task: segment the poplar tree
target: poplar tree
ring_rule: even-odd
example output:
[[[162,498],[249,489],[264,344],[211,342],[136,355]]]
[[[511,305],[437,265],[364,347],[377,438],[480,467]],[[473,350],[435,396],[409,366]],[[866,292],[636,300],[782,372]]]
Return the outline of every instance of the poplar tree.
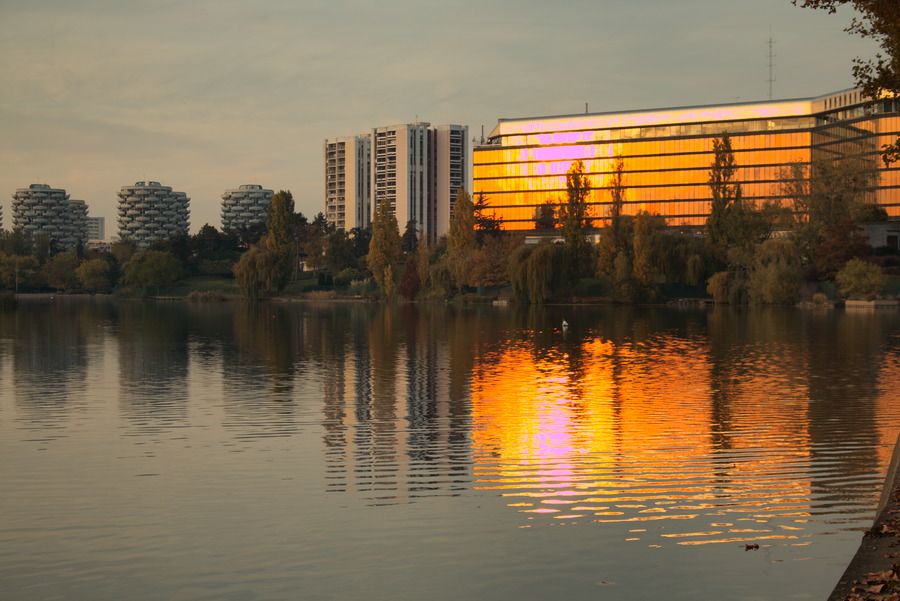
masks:
[[[402,253],[400,232],[396,218],[391,208],[389,200],[384,199],[378,204],[372,224],[372,236],[367,257],[367,264],[383,294],[388,298],[392,298],[396,290],[395,277],[397,266]]]
[[[570,282],[575,284],[588,267],[590,258],[590,243],[585,239],[586,231],[591,225],[591,213],[588,201],[591,189],[590,179],[584,174],[585,166],[581,160],[577,160],[570,167],[566,176],[567,198],[559,207],[559,221],[566,251],[568,255],[568,274]]]
[[[447,252],[450,270],[455,288],[461,288],[469,284],[470,271],[478,245],[475,228],[476,222],[474,207],[470,195],[461,188],[458,192],[450,222],[449,232],[447,241],[448,247]]]
[[[294,201],[290,191],[282,190],[274,194],[267,211],[265,248],[272,256],[276,271],[276,276],[274,280],[274,291],[281,292],[290,280],[296,253],[296,246],[293,229],[294,211]]]

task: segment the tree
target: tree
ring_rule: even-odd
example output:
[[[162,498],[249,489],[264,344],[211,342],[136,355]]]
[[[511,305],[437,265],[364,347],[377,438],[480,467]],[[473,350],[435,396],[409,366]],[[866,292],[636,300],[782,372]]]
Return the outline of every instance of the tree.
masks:
[[[509,283],[508,261],[512,252],[524,242],[522,236],[511,234],[506,234],[500,236],[488,237],[482,247],[476,254],[473,261],[470,277],[470,281],[473,286],[499,286]]]
[[[0,284],[8,290],[19,291],[20,289],[33,287],[37,280],[37,274],[39,267],[39,263],[36,257],[32,256],[12,255],[0,251]]]
[[[475,230],[475,221],[474,206],[468,193],[460,188],[455,202],[447,239],[447,254],[454,287],[460,289],[469,284],[470,270],[474,255],[478,248]]]
[[[556,228],[557,224],[555,204],[551,201],[547,200],[536,210],[535,225],[535,230],[552,230]]]
[[[847,262],[844,266],[836,275],[835,279],[842,295],[851,299],[864,299],[871,300],[877,298],[881,293],[884,287],[885,279],[882,269],[877,265],[866,262],[858,258],[854,258]]]
[[[739,233],[735,231],[734,217],[735,207],[742,203],[742,189],[740,183],[734,182],[737,168],[730,138],[727,134],[723,134],[713,140],[714,159],[710,168],[708,184],[712,195],[710,213],[706,222],[707,239],[713,255],[723,263],[727,262],[728,248],[734,244]]]
[[[401,238],[401,244],[403,252],[408,253],[414,253],[418,246],[418,234],[416,226],[416,220],[412,219],[407,222],[404,233]]]
[[[421,288],[421,280],[419,274],[418,263],[418,259],[416,255],[412,254],[406,263],[400,279],[398,290],[399,294],[408,300],[413,300],[419,292]]]
[[[279,292],[285,287],[290,280],[296,255],[296,244],[293,225],[294,219],[294,200],[290,191],[281,190],[274,194],[267,210],[267,218],[266,225],[267,233],[265,238],[266,248],[271,254],[277,268],[277,277],[274,283],[274,291]]]
[[[509,280],[517,301],[535,304],[543,303],[563,282],[565,272],[563,268],[566,257],[565,249],[558,245],[545,242],[536,246],[520,244],[509,256]]]
[[[588,201],[591,190],[590,180],[584,173],[585,167],[583,162],[579,160],[572,163],[566,175],[566,201],[559,206],[559,220],[565,248],[568,256],[567,265],[567,275],[571,283],[577,283],[578,279],[589,270],[591,252],[590,244],[586,238],[586,231],[591,225],[591,213]]]
[[[610,212],[610,225],[612,232],[612,239],[613,249],[617,251],[621,250],[623,243],[621,237],[621,223],[623,214],[625,198],[624,171],[624,159],[620,156],[616,156],[614,162],[614,168],[610,188],[611,197]]]
[[[96,258],[83,262],[76,270],[76,274],[83,288],[90,292],[108,292],[111,287],[111,267],[108,261],[102,258]]]
[[[372,236],[367,257],[367,264],[383,294],[389,298],[393,298],[395,291],[395,284],[396,270],[402,251],[398,224],[391,208],[390,200],[384,199],[378,204],[372,224]]]
[[[169,252],[150,249],[145,249],[134,254],[123,267],[124,280],[129,285],[142,288],[160,287],[173,284],[180,276],[181,266],[178,260]]]
[[[252,303],[257,301],[263,293],[274,290],[277,285],[277,281],[280,276],[280,271],[275,258],[263,243],[252,247],[243,254],[233,268],[236,283],[244,299]]]
[[[59,290],[76,288],[79,282],[76,272],[78,265],[78,258],[72,253],[58,253],[50,258],[44,265],[43,269],[47,283]]]
[[[801,0],[792,0],[795,5],[799,3],[804,8],[822,9],[834,14],[839,5],[851,4],[860,16],[855,17],[846,31],[875,41],[883,52],[877,54],[873,60],[854,59],[853,73],[857,87],[861,88],[863,95],[874,102],[886,95],[900,95],[900,4],[895,0]],[[882,158],[886,165],[900,160],[900,137],[893,143],[882,146]]]
[[[871,162],[859,157],[844,157],[838,160],[818,160],[809,167],[801,163],[793,163],[781,172],[781,193],[792,203],[795,217],[792,227],[792,238],[797,245],[803,260],[815,268],[815,275],[821,278],[830,278],[850,258],[867,254],[868,250],[865,240],[859,233],[854,219],[864,214],[866,194],[876,175]]]
[[[499,236],[503,232],[500,219],[496,217],[496,213],[492,212],[488,215],[487,210],[489,206],[489,198],[482,193],[476,195],[473,205],[473,213],[475,222],[476,238],[479,245],[484,243],[486,238]]]
[[[797,301],[802,279],[800,255],[796,245],[790,239],[768,239],[760,245],[755,254],[753,267],[750,273],[748,283],[749,300],[754,303],[773,304],[791,304]]]

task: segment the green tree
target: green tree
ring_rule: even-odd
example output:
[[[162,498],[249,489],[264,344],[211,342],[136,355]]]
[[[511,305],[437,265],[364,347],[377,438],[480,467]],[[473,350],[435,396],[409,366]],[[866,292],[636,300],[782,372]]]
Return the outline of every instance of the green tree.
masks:
[[[589,198],[591,190],[590,179],[584,174],[585,168],[584,163],[579,160],[572,163],[566,175],[566,184],[567,190],[565,202],[559,206],[559,219],[565,249],[568,256],[566,268],[568,278],[571,283],[575,284],[581,276],[589,271],[591,255],[591,246],[586,237],[586,230],[591,227],[592,219]]]
[[[449,232],[447,238],[447,258],[455,289],[460,289],[469,284],[471,266],[478,247],[475,229],[475,222],[474,206],[468,193],[461,189],[459,189],[450,220]]]
[[[537,208],[535,218],[535,224],[534,226],[536,230],[552,230],[556,228],[557,224],[556,211],[555,205],[552,201],[548,200]]]
[[[233,268],[236,283],[244,299],[252,303],[256,302],[263,294],[275,290],[280,273],[280,268],[274,255],[268,251],[264,243],[253,246],[241,255],[240,259]]]
[[[879,266],[862,260],[857,257],[847,262],[841,270],[836,274],[835,279],[841,294],[850,299],[859,299],[872,300],[878,297],[883,290],[885,282],[883,271]]]
[[[296,242],[294,236],[294,200],[290,191],[281,190],[275,193],[267,209],[266,234],[265,242],[267,251],[271,254],[277,268],[277,277],[274,283],[274,292],[280,292],[290,280],[292,273],[296,256]]]
[[[163,286],[171,285],[180,277],[181,265],[177,259],[169,252],[150,249],[145,249],[134,254],[122,268],[125,282],[129,285],[145,289],[154,287],[158,289]]]
[[[799,4],[804,8],[823,9],[833,14],[840,5],[849,4],[856,10],[857,14],[846,31],[875,41],[881,50],[874,59],[866,60],[858,58],[854,61],[853,73],[857,87],[861,88],[863,95],[872,101],[876,101],[885,96],[900,96],[900,4],[895,0],[793,0],[794,5]],[[882,146],[882,158],[887,165],[900,160],[900,137],[893,143]]]
[[[404,232],[401,238],[401,245],[403,252],[410,254],[415,252],[418,246],[418,233],[416,225],[416,220],[412,219],[407,222]]]
[[[69,290],[77,287],[79,283],[76,272],[79,265],[78,258],[72,253],[59,253],[49,258],[43,267],[44,278],[49,284],[58,290]]]
[[[545,242],[535,246],[529,245],[520,245],[509,255],[509,280],[517,301],[538,304],[545,302],[563,283],[565,271],[566,252],[564,248],[554,244]]]
[[[850,258],[867,254],[868,248],[854,219],[864,214],[866,193],[874,180],[875,172],[870,161],[857,157],[844,157],[838,160],[818,160],[809,167],[801,163],[794,163],[781,172],[781,193],[793,206],[795,217],[790,233],[800,252],[802,259],[813,267],[813,276],[825,279],[830,278]]]
[[[402,251],[398,224],[388,199],[384,199],[378,204],[372,224],[372,236],[367,257],[367,264],[383,294],[389,298],[393,298],[396,288],[395,280],[397,267]]]
[[[753,267],[749,275],[748,286],[749,300],[754,303],[769,304],[791,304],[797,301],[799,294],[802,277],[800,254],[795,244],[789,239],[782,238],[765,240],[758,248],[755,254]]]
[[[712,197],[709,215],[706,222],[707,240],[713,255],[722,263],[728,263],[728,249],[736,244],[741,234],[737,229],[735,215],[742,202],[742,188],[739,182],[734,181],[738,169],[735,159],[730,137],[723,133],[720,137],[713,139],[714,160],[710,167],[708,183]]]
[[[484,244],[485,240],[490,237],[496,237],[502,234],[501,220],[497,217],[495,212],[488,213],[489,203],[489,198],[482,193],[476,195],[473,205],[473,213],[475,224],[476,238],[479,245]]]
[[[39,279],[37,274],[40,265],[36,257],[32,256],[12,255],[0,251],[0,285],[9,290],[17,291],[34,287],[38,282]]]
[[[88,291],[100,293],[107,292],[111,289],[112,283],[111,275],[112,269],[109,262],[105,259],[101,258],[96,258],[83,262],[76,270],[76,274],[83,288]]]
[[[609,219],[612,236],[613,251],[617,252],[621,250],[624,244],[621,236],[622,220],[626,195],[626,189],[624,181],[624,158],[620,156],[616,156],[614,160],[614,167],[610,187],[611,198]]]

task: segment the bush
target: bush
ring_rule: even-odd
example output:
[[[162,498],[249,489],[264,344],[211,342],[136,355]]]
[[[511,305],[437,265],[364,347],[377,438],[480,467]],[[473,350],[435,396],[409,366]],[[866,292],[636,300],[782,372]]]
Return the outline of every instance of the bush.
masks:
[[[885,281],[884,274],[879,266],[859,259],[850,259],[836,275],[835,279],[842,295],[852,300],[872,300],[878,297],[884,289]]]

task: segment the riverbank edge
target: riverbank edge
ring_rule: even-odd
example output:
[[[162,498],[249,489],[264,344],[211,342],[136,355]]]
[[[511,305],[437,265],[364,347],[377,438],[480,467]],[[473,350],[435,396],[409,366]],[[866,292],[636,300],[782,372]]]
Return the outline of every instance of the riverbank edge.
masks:
[[[875,517],[872,526],[865,534],[856,553],[830,595],[827,601],[857,601],[885,599],[893,590],[875,591],[885,579],[878,576],[892,572],[892,565],[900,563],[900,513],[900,436],[898,436],[886,475]]]

